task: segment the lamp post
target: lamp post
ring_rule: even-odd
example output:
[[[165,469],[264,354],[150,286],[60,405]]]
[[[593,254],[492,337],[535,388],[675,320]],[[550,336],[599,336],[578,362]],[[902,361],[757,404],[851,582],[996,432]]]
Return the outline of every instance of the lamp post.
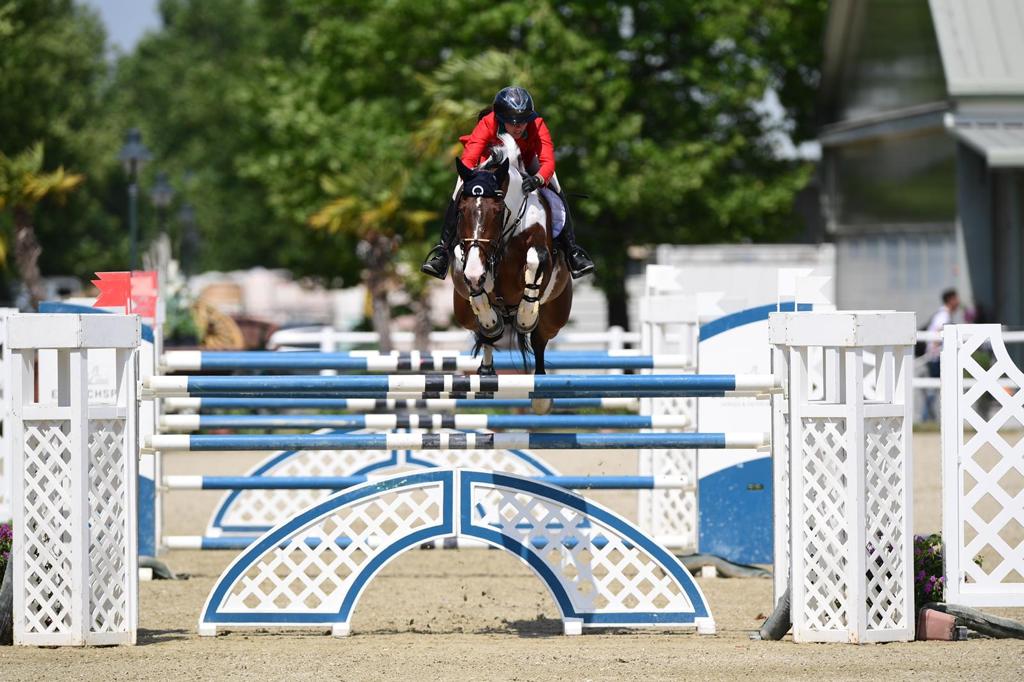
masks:
[[[158,230],[161,235],[166,232],[166,210],[170,205],[174,197],[174,190],[168,180],[168,175],[164,172],[158,172],[154,184],[150,191],[150,197],[153,204],[157,210],[158,224]]]
[[[128,192],[129,196],[130,261],[130,268],[133,272],[137,266],[138,224],[137,209],[138,187],[138,176],[143,165],[151,159],[151,154],[141,141],[141,132],[136,128],[132,128],[127,132],[124,143],[119,154],[119,160],[124,164],[125,170],[129,178]]]

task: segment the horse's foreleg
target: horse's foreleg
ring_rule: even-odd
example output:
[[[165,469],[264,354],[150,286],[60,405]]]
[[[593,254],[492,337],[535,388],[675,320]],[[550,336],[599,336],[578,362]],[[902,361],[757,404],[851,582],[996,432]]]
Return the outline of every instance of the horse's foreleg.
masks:
[[[523,293],[519,303],[515,320],[516,330],[521,333],[528,333],[533,331],[536,327],[540,317],[540,301],[545,272],[549,270],[550,259],[549,252],[545,249],[531,246],[527,251],[524,275],[525,284]]]
[[[504,331],[504,322],[502,318],[493,308],[486,293],[479,294],[470,296],[470,304],[477,319],[479,331],[485,339],[494,340],[501,337]]]
[[[544,355],[548,339],[543,337],[535,330],[531,335],[531,343],[534,353],[534,360],[535,364],[534,375],[546,375]],[[550,413],[553,407],[553,400],[549,398],[533,398],[531,406],[533,411],[537,414],[541,415]]]
[[[489,376],[497,374],[496,373],[493,362],[493,354],[494,348],[492,344],[481,338],[483,345],[483,350],[484,356],[477,373],[480,375],[485,375]]]

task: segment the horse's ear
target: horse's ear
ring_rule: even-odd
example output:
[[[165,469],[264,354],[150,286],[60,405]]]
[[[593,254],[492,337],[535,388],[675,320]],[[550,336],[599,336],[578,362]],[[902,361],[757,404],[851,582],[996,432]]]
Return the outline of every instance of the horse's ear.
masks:
[[[510,166],[510,162],[507,157],[499,166],[496,173],[499,183],[500,184],[505,185],[504,184],[508,178]]]
[[[459,157],[456,157],[455,162],[456,167],[458,174],[463,181],[467,181],[473,174],[471,170],[463,163]]]

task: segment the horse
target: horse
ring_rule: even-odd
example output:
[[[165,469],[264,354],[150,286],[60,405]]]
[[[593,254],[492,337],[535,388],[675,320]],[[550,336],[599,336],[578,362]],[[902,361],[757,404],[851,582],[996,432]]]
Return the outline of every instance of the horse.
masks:
[[[458,227],[452,267],[454,315],[459,325],[475,333],[475,353],[483,347],[484,355],[478,374],[494,375],[493,349],[510,324],[525,362],[528,352],[534,355],[534,374],[545,374],[544,352],[548,343],[568,321],[572,304],[572,282],[564,254],[553,247],[552,210],[546,198],[539,192],[524,194],[521,186],[524,177],[518,147],[509,134],[501,134],[503,146],[494,148],[490,159],[476,169],[470,169],[457,158],[456,168],[463,183],[458,200]],[[533,399],[533,411],[541,415],[551,410],[551,399]]]

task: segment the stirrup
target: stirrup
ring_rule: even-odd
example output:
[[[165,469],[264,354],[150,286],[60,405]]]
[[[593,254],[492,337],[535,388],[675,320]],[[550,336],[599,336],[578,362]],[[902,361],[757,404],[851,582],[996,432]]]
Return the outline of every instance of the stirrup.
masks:
[[[449,267],[449,255],[445,244],[436,244],[430,251],[421,267],[421,272],[442,280],[446,278]]]
[[[566,249],[566,257],[572,279],[578,279],[595,271],[595,265],[586,253],[579,247]],[[586,263],[581,265],[578,261],[579,256],[573,252],[578,252]]]

